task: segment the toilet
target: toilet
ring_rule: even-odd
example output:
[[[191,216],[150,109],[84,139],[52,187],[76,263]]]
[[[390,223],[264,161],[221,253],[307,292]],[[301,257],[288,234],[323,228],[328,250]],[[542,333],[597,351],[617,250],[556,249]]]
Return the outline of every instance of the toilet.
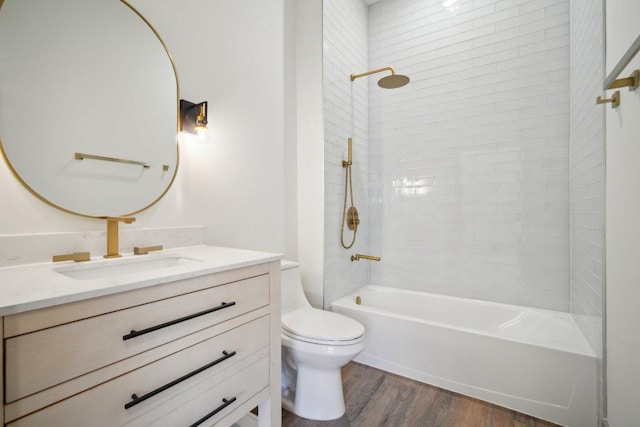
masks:
[[[364,328],[359,322],[338,313],[312,308],[305,296],[300,277],[299,267],[296,262],[282,260],[281,265],[281,302],[282,374],[282,406],[289,411],[301,417],[313,420],[331,420],[341,417],[345,411],[341,372],[341,367],[345,365],[364,349]]]

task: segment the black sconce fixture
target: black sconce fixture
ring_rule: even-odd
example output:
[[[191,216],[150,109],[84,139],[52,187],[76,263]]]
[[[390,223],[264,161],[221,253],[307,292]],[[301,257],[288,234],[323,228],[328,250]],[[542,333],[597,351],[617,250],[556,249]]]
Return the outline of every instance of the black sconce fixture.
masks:
[[[208,112],[207,105],[208,107],[207,100],[197,104],[181,99],[180,102],[180,114],[181,120],[180,131],[195,134],[200,138],[203,138],[207,130],[207,116]]]

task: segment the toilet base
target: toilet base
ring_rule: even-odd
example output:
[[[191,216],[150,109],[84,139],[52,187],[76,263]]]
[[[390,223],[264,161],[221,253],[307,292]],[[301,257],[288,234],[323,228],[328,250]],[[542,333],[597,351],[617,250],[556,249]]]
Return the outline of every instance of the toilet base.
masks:
[[[298,366],[295,391],[288,390],[282,398],[282,406],[289,411],[300,417],[312,420],[326,421],[340,418],[345,412],[345,405],[342,386],[341,369],[315,369],[310,367]]]
[[[333,420],[341,417],[345,412],[345,405],[342,384],[341,368],[345,365],[364,349],[364,328],[359,323],[347,318],[343,319],[339,315],[310,308],[306,310],[302,308],[285,316],[287,321],[295,320],[304,325],[309,323],[310,319],[317,323],[333,321],[333,329],[335,336],[340,336],[340,324],[352,325],[355,332],[352,339],[334,340],[296,335],[290,330],[283,329],[281,333],[282,349],[282,358],[281,387],[284,408],[303,418],[322,421]],[[327,336],[325,331],[323,336]]]

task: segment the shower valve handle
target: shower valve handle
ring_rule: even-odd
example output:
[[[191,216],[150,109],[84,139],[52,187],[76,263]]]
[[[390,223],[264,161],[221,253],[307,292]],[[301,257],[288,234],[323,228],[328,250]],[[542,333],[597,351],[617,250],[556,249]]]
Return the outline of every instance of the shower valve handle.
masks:
[[[353,206],[352,205],[347,212],[347,224],[350,230],[357,230],[358,226],[360,222],[358,213],[357,209]]]

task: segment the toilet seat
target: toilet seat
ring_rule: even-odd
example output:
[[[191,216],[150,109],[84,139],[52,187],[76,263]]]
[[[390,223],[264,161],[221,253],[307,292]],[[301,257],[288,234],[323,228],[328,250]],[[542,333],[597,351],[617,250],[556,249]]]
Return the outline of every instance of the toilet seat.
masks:
[[[311,343],[326,345],[352,345],[361,342],[364,338],[364,327],[358,322],[350,318],[337,313],[330,312],[309,307],[302,307],[281,317],[281,332],[290,338]]]
[[[296,341],[319,345],[331,347],[332,346],[349,346],[354,345],[360,343],[364,341],[364,335],[358,338],[351,340],[321,340],[303,336],[297,335],[283,329],[281,329],[281,334],[291,339]]]

